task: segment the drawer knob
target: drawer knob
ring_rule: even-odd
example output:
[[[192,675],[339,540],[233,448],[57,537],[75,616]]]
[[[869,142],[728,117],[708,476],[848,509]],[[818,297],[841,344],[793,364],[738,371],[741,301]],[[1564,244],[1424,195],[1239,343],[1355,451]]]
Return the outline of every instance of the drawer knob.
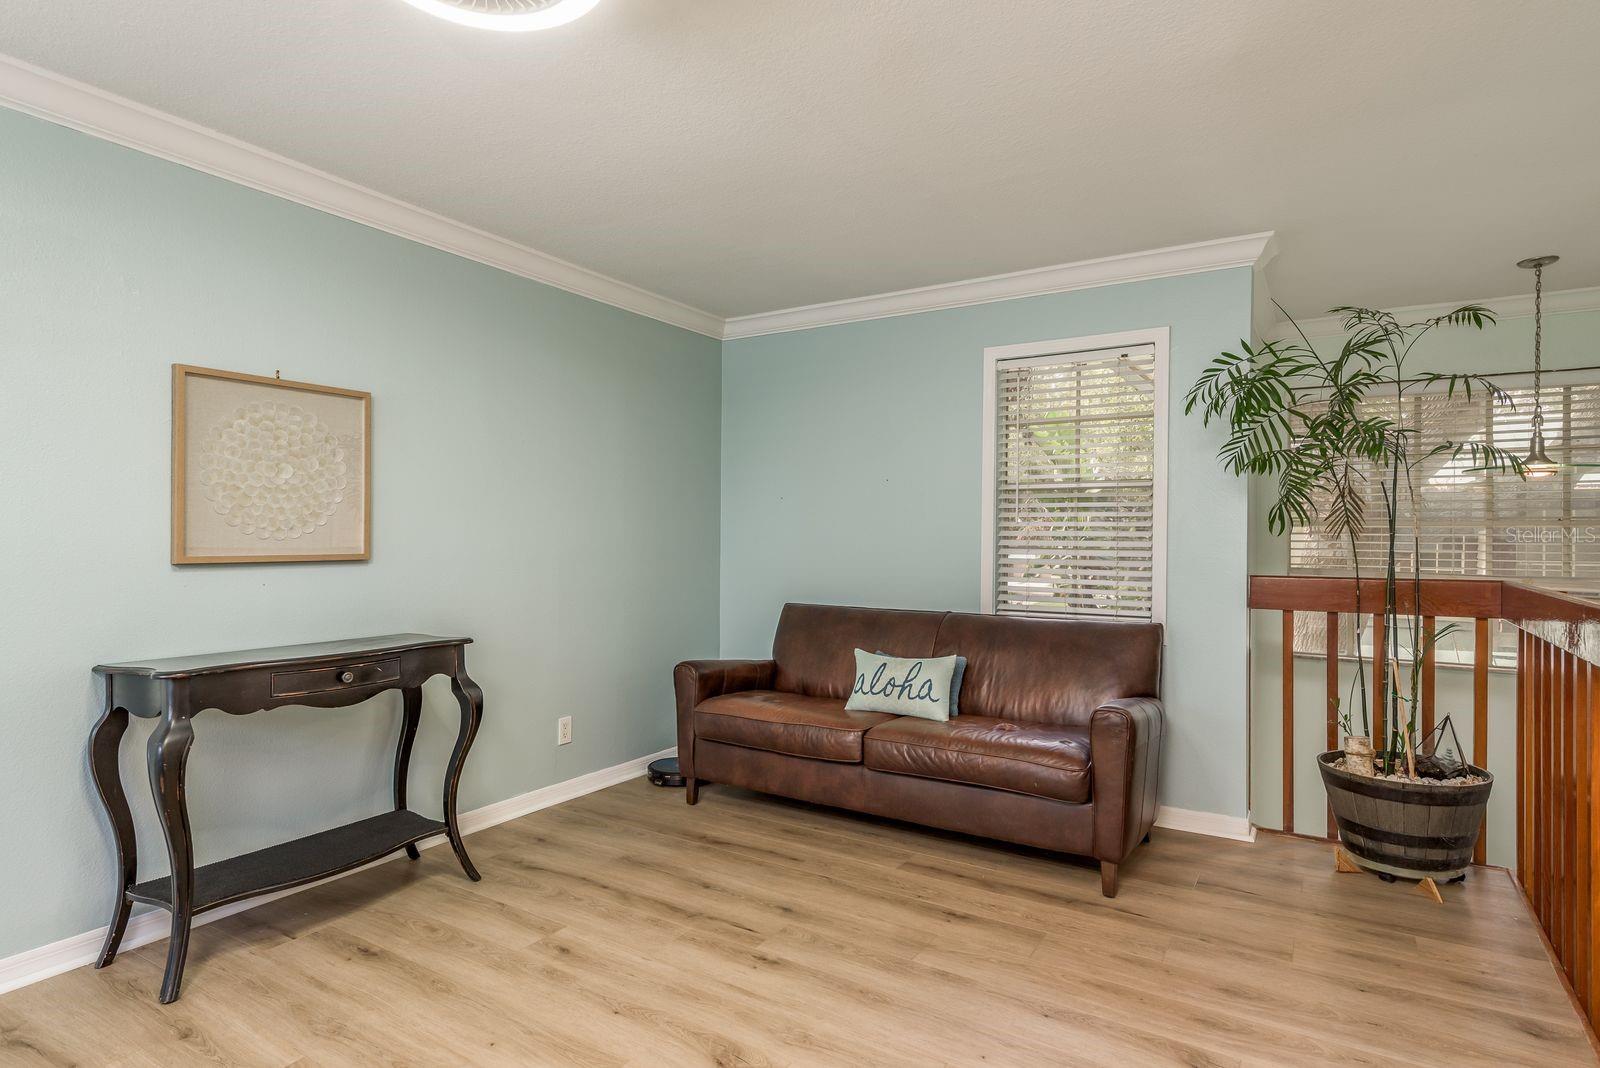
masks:
[[[346,670],[340,674],[340,681],[346,684],[354,683],[355,679],[355,675],[353,671]]]

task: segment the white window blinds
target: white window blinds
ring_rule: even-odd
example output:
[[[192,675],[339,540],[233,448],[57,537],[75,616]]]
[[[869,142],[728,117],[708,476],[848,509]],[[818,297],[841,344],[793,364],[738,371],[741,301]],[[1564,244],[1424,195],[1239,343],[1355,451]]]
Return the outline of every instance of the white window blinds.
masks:
[[[1160,499],[1161,436],[1157,423],[1164,382],[1158,381],[1159,362],[1154,344],[995,360],[993,427],[993,546],[990,572],[992,607],[996,613],[1118,620],[1159,619],[1163,505]]]
[[[1401,483],[1397,564],[1401,574],[1409,573],[1415,560],[1423,574],[1537,579],[1572,589],[1600,589],[1600,465],[1600,418],[1600,383],[1594,372],[1547,375],[1540,395],[1548,454],[1563,466],[1555,476],[1524,481],[1513,474],[1474,471],[1470,455],[1442,455],[1424,464],[1417,472],[1418,499],[1414,507]],[[1444,442],[1486,441],[1523,455],[1529,447],[1533,401],[1531,386],[1519,377],[1499,379],[1511,396],[1512,406],[1496,404],[1476,390],[1472,399],[1436,391],[1411,393],[1398,402],[1398,421],[1418,432],[1411,452],[1421,456]],[[1352,565],[1350,541],[1329,536],[1319,520],[1291,535],[1291,572],[1348,574]],[[1368,466],[1363,483],[1368,528],[1355,544],[1363,576],[1381,575],[1385,557],[1382,487],[1385,474]],[[1370,413],[1396,419],[1396,399],[1373,400]]]

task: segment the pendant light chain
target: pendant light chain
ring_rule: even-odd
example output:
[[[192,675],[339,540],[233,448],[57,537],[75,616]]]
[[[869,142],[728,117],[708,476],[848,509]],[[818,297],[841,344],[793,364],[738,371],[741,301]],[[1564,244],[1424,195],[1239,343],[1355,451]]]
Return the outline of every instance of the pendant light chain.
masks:
[[[1542,277],[1543,265],[1535,266],[1535,335],[1534,358],[1534,411],[1532,423],[1536,433],[1540,431],[1543,423],[1541,382],[1542,366]]]

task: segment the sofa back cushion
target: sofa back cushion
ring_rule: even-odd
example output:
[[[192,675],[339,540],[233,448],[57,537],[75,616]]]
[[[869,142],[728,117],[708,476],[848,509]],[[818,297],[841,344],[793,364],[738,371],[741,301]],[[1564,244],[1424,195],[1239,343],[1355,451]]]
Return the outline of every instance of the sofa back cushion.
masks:
[[[785,604],[774,641],[773,658],[776,663],[774,690],[843,700],[849,697],[855,678],[854,649],[861,648],[898,657],[918,658],[930,656],[944,613],[800,604]]]
[[[950,612],[945,616],[935,640],[932,656],[962,655],[969,659],[960,697],[961,714],[1064,725],[1087,725],[1097,707],[1109,699],[1159,695],[1162,631],[1160,624],[1051,620]]]

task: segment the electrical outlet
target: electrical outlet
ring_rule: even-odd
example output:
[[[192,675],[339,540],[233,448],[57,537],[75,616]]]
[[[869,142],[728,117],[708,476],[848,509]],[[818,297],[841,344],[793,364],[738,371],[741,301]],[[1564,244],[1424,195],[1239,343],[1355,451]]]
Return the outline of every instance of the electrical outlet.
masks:
[[[565,745],[571,743],[572,739],[572,716],[563,716],[558,721],[558,745]]]

